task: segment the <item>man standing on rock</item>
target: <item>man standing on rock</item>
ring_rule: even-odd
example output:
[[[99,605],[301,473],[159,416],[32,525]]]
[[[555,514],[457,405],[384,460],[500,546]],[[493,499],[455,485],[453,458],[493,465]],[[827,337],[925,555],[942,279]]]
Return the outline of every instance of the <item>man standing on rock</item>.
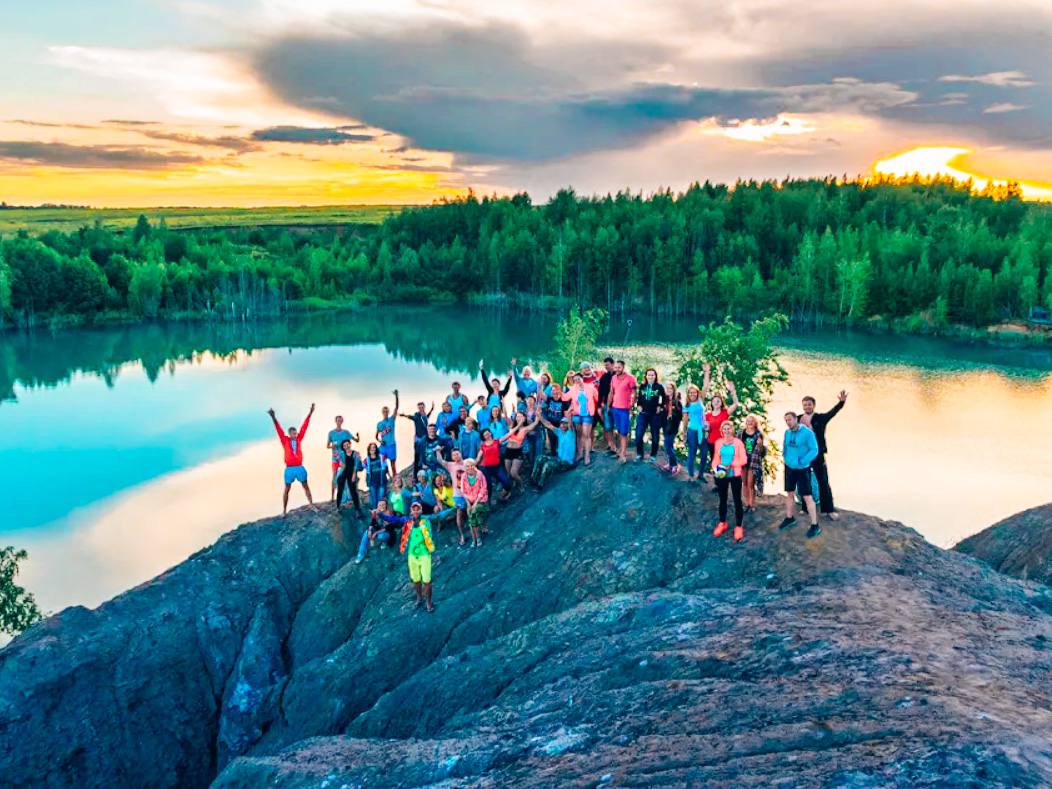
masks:
[[[379,453],[381,458],[389,462],[392,476],[397,475],[397,447],[395,433],[395,418],[393,414],[398,414],[399,402],[399,394],[397,388],[393,392],[395,398],[394,411],[386,406],[382,407],[382,419],[377,423],[376,438],[379,443]]]
[[[635,377],[625,371],[625,362],[619,359],[614,365],[614,374],[611,380],[609,400],[613,426],[616,431],[619,444],[618,449],[618,457],[622,464],[627,463],[627,450],[631,421],[631,410],[638,383]]]
[[[827,453],[826,428],[829,422],[845,405],[849,393],[842,389],[838,395],[838,403],[826,413],[815,413],[816,402],[814,397],[808,395],[802,399],[803,414],[797,417],[802,420],[807,419],[805,423],[811,428],[815,435],[818,447],[818,454],[811,466],[818,484],[819,503],[822,513],[835,520],[839,517],[834,504],[834,500],[829,481],[828,470],[825,457]]]
[[[431,555],[435,548],[430,533],[428,522],[422,515],[422,507],[420,502],[416,501],[411,504],[410,517],[404,523],[401,537],[400,552],[407,554],[408,572],[416,592],[416,606],[426,603],[426,609],[429,614],[435,609],[432,602],[432,574]]]
[[[398,415],[409,420],[414,424],[414,459],[413,472],[415,476],[424,466],[424,455],[425,447],[428,436],[428,427],[430,418],[435,406],[433,400],[429,411],[423,401],[417,403],[417,411],[411,415],[405,414]]]
[[[309,412],[298,431],[295,427],[290,427],[286,433],[276,418],[274,409],[270,408],[267,412],[271,418],[283,448],[285,462],[283,504],[283,517],[287,514],[288,500],[291,486],[294,481],[299,481],[304,489],[311,510],[317,512],[308,483],[307,472],[303,464],[303,455],[302,442],[316,406],[312,403]]]
[[[598,424],[600,442],[605,436],[609,454],[617,455],[617,451],[615,443],[615,433],[609,408],[610,385],[614,374],[614,359],[608,355],[604,360],[604,373],[599,377],[597,385],[598,397],[598,406],[596,420]]]
[[[785,467],[784,472],[784,489],[786,493],[786,515],[778,528],[783,530],[796,525],[794,491],[799,494],[806,507],[811,524],[806,536],[810,538],[816,537],[822,532],[818,522],[818,516],[811,488],[811,465],[819,452],[817,440],[812,430],[800,423],[795,412],[790,411],[785,414],[786,429],[782,448]]]

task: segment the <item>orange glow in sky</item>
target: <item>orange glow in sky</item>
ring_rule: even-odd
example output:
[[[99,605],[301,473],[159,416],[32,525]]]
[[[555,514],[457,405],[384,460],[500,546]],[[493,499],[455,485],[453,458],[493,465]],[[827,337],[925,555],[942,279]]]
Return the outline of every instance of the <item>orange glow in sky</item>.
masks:
[[[976,190],[981,191],[992,182],[994,186],[1004,185],[1016,179],[994,178],[974,172],[965,160],[972,151],[962,147],[919,147],[882,159],[874,164],[873,172],[878,175],[905,178],[916,175],[923,177],[951,177],[960,181],[972,181]],[[1048,201],[1052,199],[1052,184],[1029,182],[1019,180],[1024,199]]]

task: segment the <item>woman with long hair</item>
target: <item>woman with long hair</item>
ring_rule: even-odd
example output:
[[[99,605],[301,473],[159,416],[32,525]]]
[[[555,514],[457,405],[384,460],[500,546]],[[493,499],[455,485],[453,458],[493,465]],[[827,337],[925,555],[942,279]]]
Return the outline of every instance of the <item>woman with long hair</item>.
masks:
[[[734,436],[733,424],[726,420],[720,427],[720,436],[715,443],[712,461],[712,470],[719,498],[719,521],[713,532],[714,537],[720,537],[728,528],[728,491],[733,495],[735,515],[734,541],[741,541],[744,537],[743,521],[744,517],[742,498],[742,471],[748,463],[746,452],[742,441]]]
[[[635,444],[637,461],[644,460],[644,443],[646,431],[650,430],[650,459],[653,463],[657,456],[661,433],[661,423],[667,407],[665,388],[660,384],[657,370],[651,367],[645,371],[643,383],[636,389],[636,404],[637,408]]]
[[[739,436],[744,446],[749,463],[743,469],[742,489],[744,505],[746,512],[753,512],[755,508],[755,499],[757,494],[762,495],[764,487],[764,474],[763,463],[766,453],[765,440],[755,416],[750,415],[745,418],[744,428]]]
[[[701,397],[701,390],[695,384],[688,384],[686,392],[686,402],[683,409],[684,417],[683,428],[687,450],[687,460],[686,467],[688,480],[697,479],[705,462],[704,438],[705,420],[705,407]],[[695,457],[701,450],[699,473],[695,475]]]
[[[734,382],[727,380],[727,391],[732,403],[728,406],[720,394],[712,395],[709,401],[709,408],[705,414],[707,437],[707,447],[708,457],[714,457],[715,443],[722,437],[722,425],[727,422],[740,406]],[[709,375],[706,371],[705,392],[709,392]],[[702,467],[705,468],[707,458],[703,457]]]
[[[679,463],[675,448],[675,442],[683,419],[684,411],[680,395],[674,383],[665,383],[666,403],[661,427],[664,438],[664,447],[667,457],[667,464],[664,469],[674,476],[679,470]]]
[[[520,411],[516,411],[510,432],[498,440],[505,446],[504,458],[507,472],[516,485],[521,485],[523,481],[519,473],[523,462],[523,447],[535,428],[540,424],[537,412],[535,408],[533,421],[527,421],[527,413]]]
[[[577,460],[584,458],[584,465],[590,465],[593,436],[593,427],[598,399],[598,394],[596,386],[590,383],[586,383],[582,374],[578,372],[574,374],[572,385],[563,394],[562,399],[569,403],[572,423],[575,427],[577,435]]]
[[[362,465],[369,494],[370,508],[374,510],[378,507],[380,501],[385,499],[389,482],[391,477],[391,470],[390,461],[380,454],[378,445],[375,441],[367,445],[366,455]]]
[[[338,449],[340,460],[336,480],[337,492],[335,498],[335,508],[339,508],[343,500],[344,490],[348,490],[356,512],[359,516],[363,514],[358,489],[358,473],[364,467],[357,451],[353,449],[352,440],[345,439]]]
[[[480,452],[476,460],[479,468],[486,478],[491,500],[498,481],[503,489],[501,495],[502,500],[508,498],[512,487],[512,483],[503,466],[501,456],[501,443],[495,439],[491,430],[488,428],[482,432],[482,440]]]

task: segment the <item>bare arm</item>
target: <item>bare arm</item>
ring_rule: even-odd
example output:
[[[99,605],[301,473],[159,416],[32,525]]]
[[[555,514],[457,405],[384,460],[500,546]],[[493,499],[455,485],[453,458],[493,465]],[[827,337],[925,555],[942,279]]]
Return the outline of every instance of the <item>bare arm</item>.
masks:
[[[708,398],[711,385],[711,365],[706,362],[703,367],[703,385],[701,395],[701,399],[704,400]]]
[[[740,406],[740,402],[737,395],[735,386],[732,381],[728,381],[728,392],[732,400],[732,404],[727,409],[729,415],[733,415]]]

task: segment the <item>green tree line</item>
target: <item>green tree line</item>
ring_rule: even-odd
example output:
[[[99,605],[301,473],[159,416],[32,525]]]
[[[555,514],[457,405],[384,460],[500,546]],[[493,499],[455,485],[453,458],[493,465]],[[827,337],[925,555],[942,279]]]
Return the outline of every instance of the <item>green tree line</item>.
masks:
[[[133,231],[111,231],[97,224],[71,233],[20,234],[0,242],[0,313],[9,324],[65,317],[92,319],[113,315],[141,318],[203,314],[234,319],[279,313],[293,306],[341,303],[511,301],[532,306],[592,305],[613,312],[642,309],[665,313],[752,317],[777,309],[796,321],[856,323],[879,318],[911,328],[938,328],[956,324],[980,327],[1006,320],[1024,320],[1034,306],[1052,306],[1052,208],[1022,201],[1016,188],[1001,188],[980,193],[948,180],[880,182],[809,179],[693,185],[685,191],[581,197],[567,188],[538,206],[525,194],[480,199],[475,196],[404,210],[378,225],[317,228],[253,228],[174,231],[141,217]]]

